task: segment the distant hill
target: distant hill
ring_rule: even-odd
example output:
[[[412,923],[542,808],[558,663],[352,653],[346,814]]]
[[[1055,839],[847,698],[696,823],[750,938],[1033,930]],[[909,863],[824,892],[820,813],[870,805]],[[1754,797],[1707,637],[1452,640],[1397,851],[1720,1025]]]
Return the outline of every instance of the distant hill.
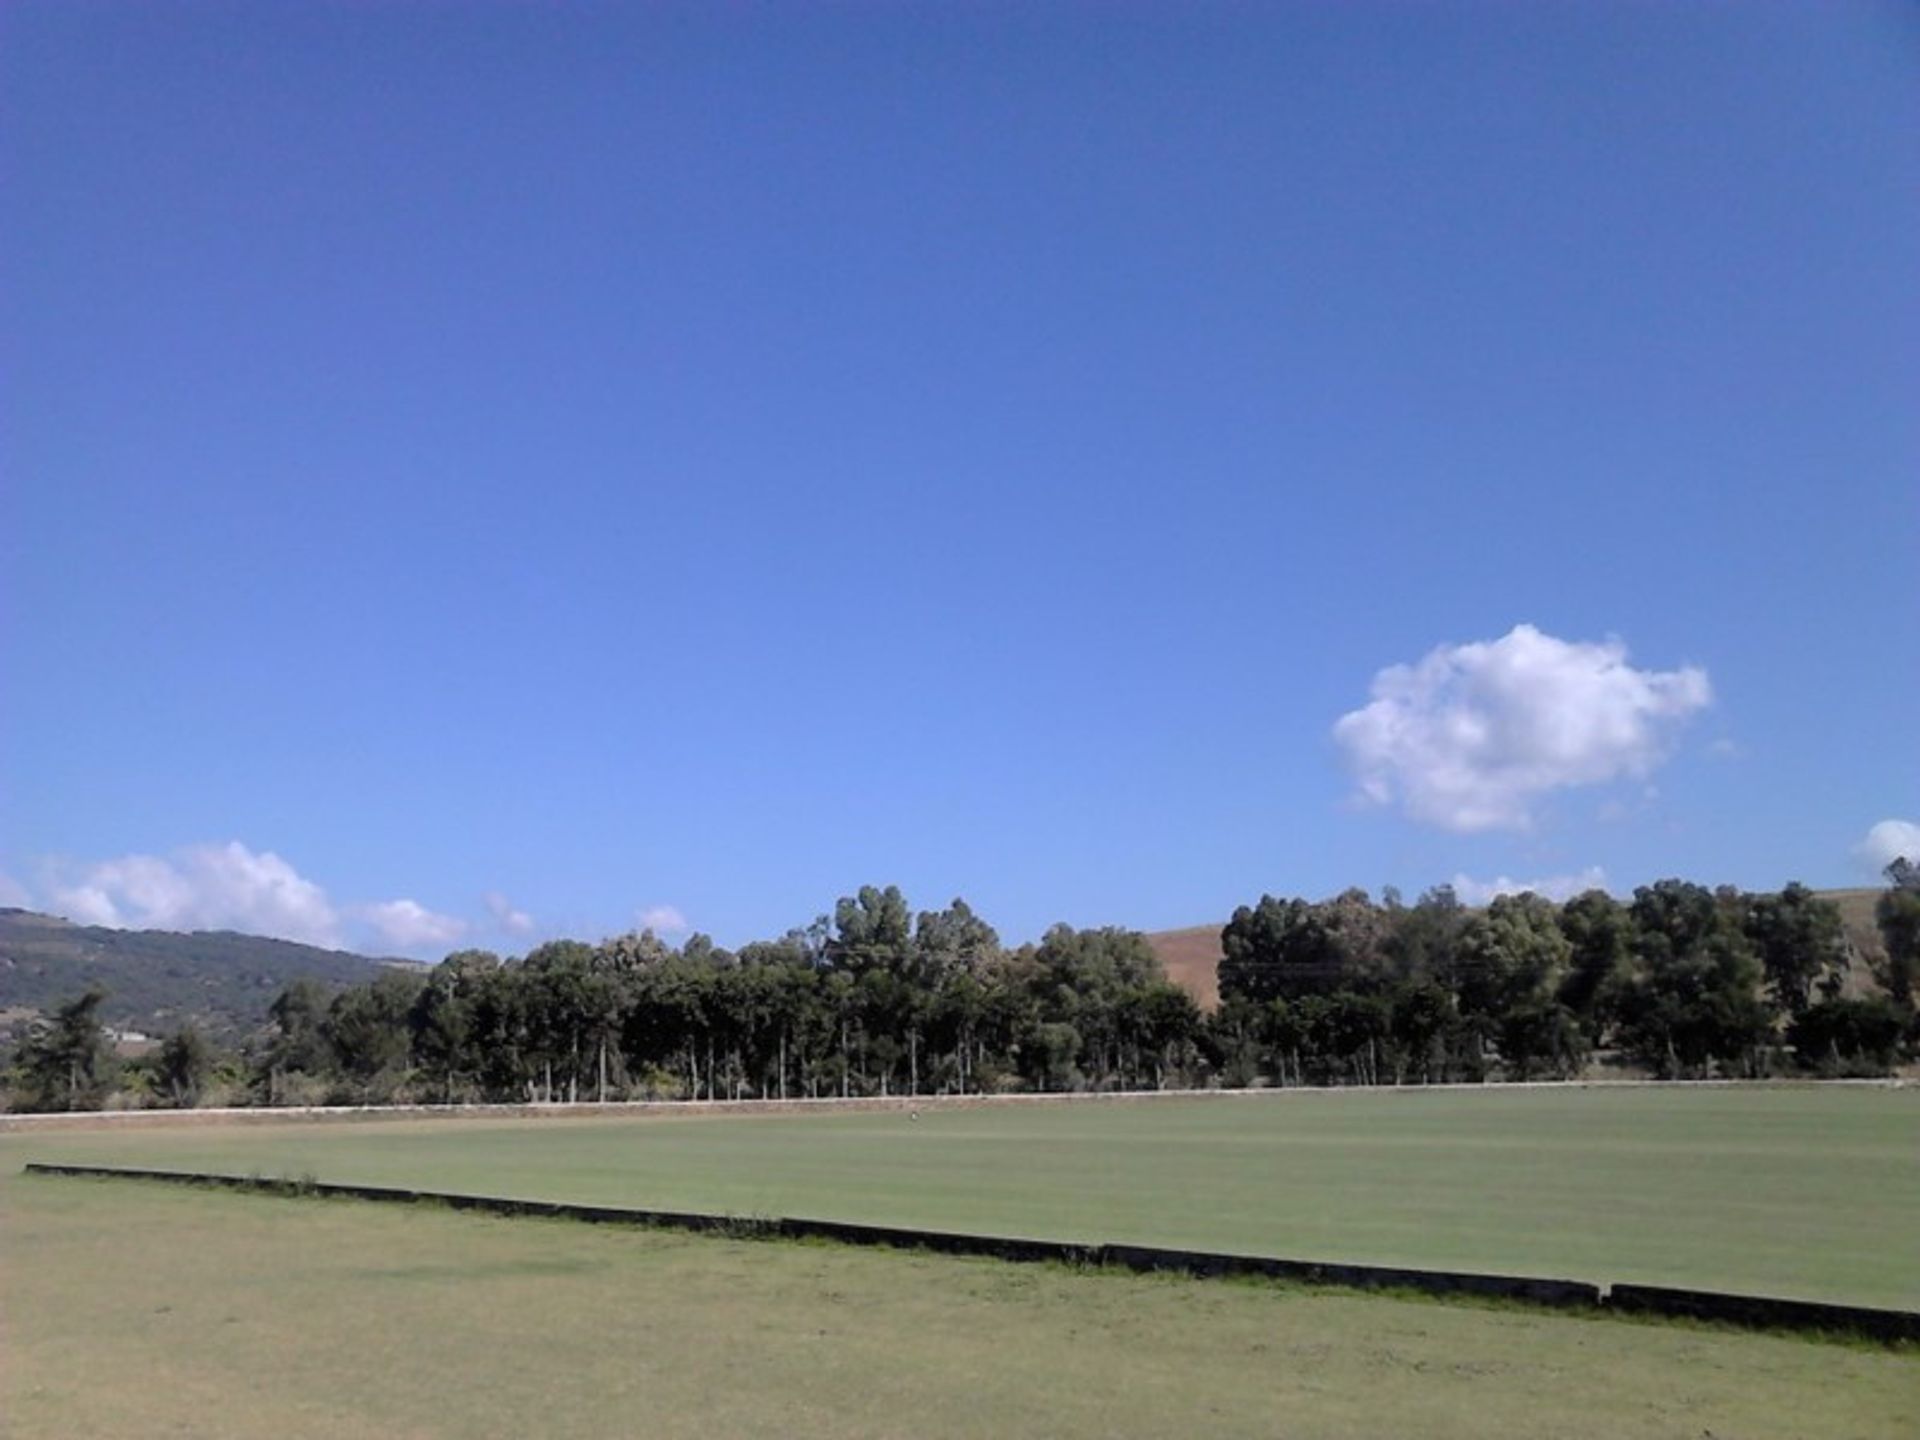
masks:
[[[0,1017],[12,1023],[98,986],[109,994],[100,1011],[107,1025],[154,1034],[172,1030],[190,1019],[215,1033],[247,1031],[263,1022],[272,999],[292,980],[304,977],[339,986],[364,982],[388,966],[411,964],[232,932],[135,931],[76,925],[60,918],[18,909],[0,908]]]
[[[1170,980],[1186,989],[1206,1011],[1219,1007],[1218,966],[1222,958],[1221,937],[1223,923],[1150,933],[1145,938],[1158,956]],[[1859,888],[1816,892],[1839,907],[1845,929],[1860,959],[1871,962],[1884,956],[1882,942],[1873,915],[1880,888]],[[1860,990],[1859,965],[1854,978],[1848,981],[1849,994]]]
[[[1219,1007],[1218,968],[1222,958],[1221,939],[1222,925],[1205,925],[1147,934],[1145,938],[1160,960],[1169,980],[1187,990],[1204,1010],[1211,1011]]]

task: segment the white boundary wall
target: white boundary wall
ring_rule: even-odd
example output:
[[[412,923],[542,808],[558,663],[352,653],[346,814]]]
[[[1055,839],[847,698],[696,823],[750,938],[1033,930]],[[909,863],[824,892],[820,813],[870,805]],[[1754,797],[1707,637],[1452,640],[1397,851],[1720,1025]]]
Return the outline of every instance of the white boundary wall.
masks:
[[[773,1099],[592,1102],[437,1104],[374,1106],[239,1107],[195,1109],[135,1109],[83,1112],[0,1113],[0,1133],[61,1129],[157,1128],[211,1124],[271,1124],[303,1121],[417,1119],[548,1119],[911,1110],[1004,1106],[1090,1104],[1204,1098],[1219,1100],[1270,1101],[1291,1098],[1474,1092],[1489,1094],[1520,1090],[1713,1089],[1781,1090],[1843,1087],[1891,1090],[1914,1088],[1915,1082],[1900,1077],[1838,1080],[1592,1080],[1237,1089],[1173,1089],[1165,1090]]]

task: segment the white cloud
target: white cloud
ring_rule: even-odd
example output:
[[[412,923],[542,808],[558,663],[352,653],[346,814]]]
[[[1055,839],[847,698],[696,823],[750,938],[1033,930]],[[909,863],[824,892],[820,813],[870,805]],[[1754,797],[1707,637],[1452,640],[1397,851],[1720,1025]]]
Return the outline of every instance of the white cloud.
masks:
[[[1712,701],[1708,676],[1696,667],[1660,672],[1633,669],[1620,640],[1569,643],[1523,623],[1498,640],[1438,647],[1415,665],[1392,665],[1374,676],[1369,705],[1340,717],[1333,730],[1366,800],[1382,805],[1398,801],[1412,818],[1453,830],[1526,829],[1537,798],[1553,790],[1647,776],[1668,757],[1678,726]]]
[[[653,906],[639,913],[637,920],[641,929],[654,931],[657,935],[670,935],[688,932],[691,927],[682,913],[672,905],[661,904]]]
[[[1877,876],[1896,858],[1905,858],[1920,865],[1920,824],[1904,819],[1885,819],[1872,826],[1854,849],[1855,856]]]
[[[446,947],[460,939],[467,929],[467,923],[459,918],[431,911],[409,897],[366,906],[362,912],[384,944],[402,951],[413,951]]]
[[[1499,896],[1531,892],[1560,903],[1588,890],[1608,890],[1608,883],[1604,869],[1594,865],[1578,873],[1519,880],[1501,876],[1489,881],[1482,881],[1457,873],[1450,882],[1455,894],[1462,903],[1472,906],[1482,906]]]
[[[170,856],[130,855],[92,865],[69,882],[56,879],[50,891],[50,907],[79,923],[123,928],[230,929],[329,946],[339,945],[338,915],[324,891],[273,852],[253,852],[239,842],[183,848]]]
[[[528,912],[514,907],[505,896],[497,892],[490,892],[485,897],[485,904],[497,928],[512,935],[523,936],[531,933],[535,927],[534,920]]]
[[[25,886],[4,871],[0,871],[0,907],[31,908],[32,896]]]

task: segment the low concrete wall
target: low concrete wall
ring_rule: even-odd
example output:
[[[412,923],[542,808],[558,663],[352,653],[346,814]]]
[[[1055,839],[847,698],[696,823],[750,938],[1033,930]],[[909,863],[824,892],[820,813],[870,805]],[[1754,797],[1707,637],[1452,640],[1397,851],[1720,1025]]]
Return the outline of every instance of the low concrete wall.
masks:
[[[1045,1261],[1207,1277],[1260,1276],[1309,1284],[1496,1298],[1548,1306],[1717,1321],[1750,1328],[1804,1330],[1861,1335],[1888,1342],[1920,1341],[1920,1313],[1630,1284],[1603,1287],[1583,1281],[1251,1256],[1138,1245],[1094,1244],[933,1231],[804,1218],[735,1216],[613,1207],[288,1179],[36,1162],[24,1166],[27,1174],[144,1180],[281,1195],[346,1197],[381,1202],[436,1204],[467,1211],[718,1233],[741,1238],[823,1239],[850,1245],[923,1250],[1028,1263]]]
[[[185,1127],[212,1125],[424,1119],[513,1119],[550,1120],[648,1116],[759,1115],[1010,1106],[1130,1103],[1198,1098],[1250,1102],[1382,1094],[1412,1097],[1427,1093],[1574,1090],[1735,1088],[1768,1089],[1845,1087],[1898,1090],[1913,1083],[1899,1078],[1838,1080],[1780,1079],[1687,1081],[1611,1080],[1536,1081],[1389,1086],[1310,1086],[1244,1089],[1185,1089],[1120,1091],[723,1100],[688,1100],[361,1106],[251,1107],[53,1112],[0,1112],[0,1132]]]
[[[1721,1322],[1750,1328],[1807,1330],[1864,1335],[1887,1341],[1920,1341],[1920,1313],[1757,1296],[1628,1284],[1612,1285],[1605,1300],[1608,1306],[1624,1313],[1655,1314]]]

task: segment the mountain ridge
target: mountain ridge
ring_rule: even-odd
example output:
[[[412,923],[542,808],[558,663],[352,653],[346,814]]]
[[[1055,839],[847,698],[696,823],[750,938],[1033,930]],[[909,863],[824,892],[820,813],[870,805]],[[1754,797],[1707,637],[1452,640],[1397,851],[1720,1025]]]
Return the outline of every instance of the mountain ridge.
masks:
[[[375,957],[234,931],[128,930],[77,924],[62,917],[13,907],[0,908],[0,1020],[17,1022],[96,986],[108,992],[100,1010],[103,1021],[117,1028],[160,1034],[190,1022],[216,1033],[243,1033],[263,1023],[272,1000],[295,978],[310,978],[340,986],[362,983],[388,968],[419,963],[395,957]]]

